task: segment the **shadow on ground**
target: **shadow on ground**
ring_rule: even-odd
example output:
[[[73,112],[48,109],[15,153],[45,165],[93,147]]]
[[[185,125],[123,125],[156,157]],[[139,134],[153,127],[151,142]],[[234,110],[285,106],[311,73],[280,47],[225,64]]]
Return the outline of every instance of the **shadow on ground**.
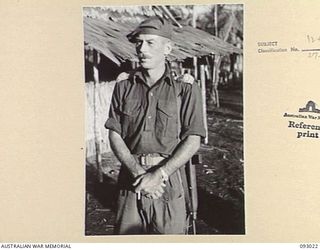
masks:
[[[223,199],[207,192],[200,188],[198,191],[198,198],[199,202],[198,213],[199,218],[206,222],[210,227],[216,228],[216,234],[245,234],[244,225],[244,211],[242,206],[231,201]]]

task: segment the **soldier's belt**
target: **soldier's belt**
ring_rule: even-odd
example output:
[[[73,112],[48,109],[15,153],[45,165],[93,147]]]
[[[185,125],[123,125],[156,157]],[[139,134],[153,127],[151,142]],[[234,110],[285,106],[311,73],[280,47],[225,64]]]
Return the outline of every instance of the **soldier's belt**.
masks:
[[[153,166],[158,165],[163,161],[166,159],[166,158],[158,154],[142,154],[138,155],[135,155],[135,157],[139,163],[140,164],[144,166]]]

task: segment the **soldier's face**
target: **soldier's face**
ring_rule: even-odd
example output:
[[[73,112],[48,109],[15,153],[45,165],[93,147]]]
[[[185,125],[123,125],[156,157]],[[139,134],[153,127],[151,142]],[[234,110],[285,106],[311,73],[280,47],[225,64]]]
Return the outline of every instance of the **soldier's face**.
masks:
[[[146,34],[140,34],[136,39],[136,49],[141,66],[146,69],[154,69],[158,67],[163,65],[165,62],[165,56],[169,54],[171,50],[171,45],[169,40],[165,38],[156,35]]]

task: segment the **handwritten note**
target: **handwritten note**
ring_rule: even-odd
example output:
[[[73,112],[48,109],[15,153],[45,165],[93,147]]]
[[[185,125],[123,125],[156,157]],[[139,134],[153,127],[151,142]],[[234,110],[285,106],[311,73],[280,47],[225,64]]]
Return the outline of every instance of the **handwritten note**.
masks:
[[[308,53],[308,58],[315,59],[319,59],[320,57],[320,35],[308,35],[310,34],[306,35],[307,44],[310,45],[310,48],[303,49],[302,51]]]
[[[309,35],[305,36],[307,37],[307,42],[311,44],[314,43],[318,43],[316,42],[320,43],[320,35],[318,36]]]

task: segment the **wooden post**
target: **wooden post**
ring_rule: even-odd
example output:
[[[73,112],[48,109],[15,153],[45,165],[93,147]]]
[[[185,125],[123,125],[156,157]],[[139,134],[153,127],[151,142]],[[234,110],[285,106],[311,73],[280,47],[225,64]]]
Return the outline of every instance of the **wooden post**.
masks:
[[[198,78],[198,70],[197,61],[197,57],[193,57],[193,61],[194,73],[194,77],[196,81]]]
[[[216,73],[216,78],[214,86],[215,96],[216,94],[217,106],[219,109],[220,105],[220,101],[218,88],[219,82],[219,71],[222,59],[222,56],[218,55],[220,56],[217,56],[215,61]]]
[[[204,144],[208,144],[208,129],[207,120],[206,103],[206,92],[205,75],[205,69],[204,65],[200,65],[200,79],[201,87],[202,101],[202,105],[203,115],[204,123],[206,134],[206,136],[204,140]]]
[[[182,75],[185,73],[183,67],[181,60],[179,63],[178,61],[179,69],[179,74]]]
[[[93,98],[94,98],[93,102],[94,108],[94,134],[96,153],[96,161],[98,173],[98,178],[99,182],[103,182],[102,159],[101,156],[101,147],[100,142],[101,144],[100,135],[100,128],[98,127],[97,100],[97,84],[99,84],[99,76],[98,65],[100,61],[100,56],[99,52],[95,51],[94,56],[93,70],[94,86],[94,93]]]
[[[219,5],[217,3],[214,7],[214,29],[215,33],[214,31],[215,36],[219,37],[218,30],[218,9]]]

